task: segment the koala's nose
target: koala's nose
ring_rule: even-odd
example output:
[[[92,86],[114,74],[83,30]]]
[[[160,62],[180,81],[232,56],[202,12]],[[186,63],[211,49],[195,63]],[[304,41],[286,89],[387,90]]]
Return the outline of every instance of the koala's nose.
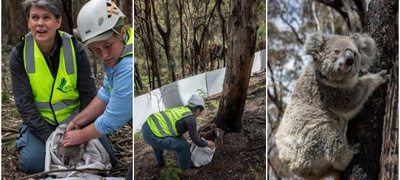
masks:
[[[354,53],[350,50],[346,50],[345,53],[345,61],[346,65],[353,65],[354,63]]]
[[[64,165],[69,165],[70,158],[68,157],[70,156],[65,156],[64,155],[63,160]]]

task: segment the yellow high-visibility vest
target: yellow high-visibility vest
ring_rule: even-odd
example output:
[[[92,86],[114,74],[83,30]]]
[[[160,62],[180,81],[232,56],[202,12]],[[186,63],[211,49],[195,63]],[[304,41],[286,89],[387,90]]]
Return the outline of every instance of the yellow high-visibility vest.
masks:
[[[133,42],[134,37],[133,33],[132,28],[127,28],[126,33],[127,33],[129,37],[127,43],[126,41],[127,46],[128,44],[132,44]]]
[[[134,54],[132,53],[133,45],[131,44],[126,44],[128,45],[124,45],[124,48],[122,54],[119,59],[118,62],[122,60],[125,56],[132,55]],[[112,92],[113,86],[112,88],[110,81],[109,84],[110,93],[112,93]],[[114,77],[113,75],[112,80]]]
[[[31,33],[26,34],[23,38],[24,42],[24,50],[23,56],[25,69],[30,82],[35,103],[43,118],[49,123],[53,125],[57,125],[61,123],[68,123],[75,115],[79,113],[80,100],[79,99],[79,93],[77,87],[77,70],[76,57],[72,39],[72,36],[67,33],[61,31],[57,31],[61,36],[63,46],[60,49],[59,65],[56,78],[54,79],[43,55]]]
[[[170,109],[155,113],[149,116],[146,121],[148,124],[152,132],[158,137],[178,136],[180,134],[177,132],[176,125],[177,121],[182,120],[180,119],[184,118],[194,114],[192,112],[188,107],[183,106]]]

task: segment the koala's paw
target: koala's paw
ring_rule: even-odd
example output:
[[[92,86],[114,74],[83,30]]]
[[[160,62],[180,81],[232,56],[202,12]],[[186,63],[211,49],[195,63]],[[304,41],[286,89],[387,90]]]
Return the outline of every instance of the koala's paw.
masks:
[[[377,73],[381,79],[380,82],[380,84],[385,84],[390,78],[390,74],[387,74],[387,70],[382,70],[378,73]]]
[[[352,154],[357,154],[361,151],[359,150],[361,146],[359,143],[358,143],[355,144],[350,146],[350,150],[354,153]]]

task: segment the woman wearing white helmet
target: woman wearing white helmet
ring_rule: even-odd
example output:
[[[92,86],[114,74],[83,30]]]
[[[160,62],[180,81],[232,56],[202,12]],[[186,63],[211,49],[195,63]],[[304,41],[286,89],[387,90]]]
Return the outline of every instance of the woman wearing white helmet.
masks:
[[[85,108],[96,95],[96,86],[90,68],[90,64],[82,44],[70,35],[65,32],[59,31],[62,20],[62,5],[60,0],[26,0],[22,3],[30,31],[22,39],[13,49],[10,56],[10,69],[12,81],[12,88],[17,108],[22,120],[22,124],[20,130],[20,137],[16,140],[16,145],[19,152],[19,163],[22,170],[28,173],[36,173],[44,171],[46,140],[59,124],[68,123],[77,113]],[[102,137],[100,140],[105,148],[112,154],[112,147],[106,137]]]
[[[125,124],[132,121],[132,61],[133,57],[132,52],[132,44],[127,44],[126,33],[117,30],[121,25],[125,16],[115,4],[109,0],[91,0],[83,6],[78,15],[77,23],[79,32],[82,40],[89,49],[93,51],[98,58],[103,62],[106,74],[102,86],[99,90],[97,95],[87,107],[85,110],[80,113],[68,124],[65,136],[62,142],[63,146],[71,146],[112,133],[124,127]]]
[[[142,135],[144,140],[151,145],[154,151],[154,156],[158,167],[163,167],[165,164],[163,156],[163,150],[177,150],[178,163],[179,167],[183,170],[182,174],[186,176],[191,176],[196,172],[192,169],[189,169],[191,164],[190,151],[189,146],[192,142],[200,147],[205,147],[214,148],[215,144],[211,141],[208,141],[201,139],[197,131],[197,127],[196,118],[200,116],[205,107],[203,98],[199,95],[192,95],[188,101],[188,105],[165,110],[164,111],[155,113],[149,116],[142,127]],[[191,140],[186,140],[182,135],[187,132],[189,132]]]
[[[83,42],[88,45],[92,42],[104,40],[108,39],[114,33],[121,36],[123,40],[124,44],[132,44],[133,39],[132,28],[126,28],[124,25],[124,20],[125,16],[120,9],[116,6],[114,2],[110,0],[92,0],[83,6],[78,15],[77,23],[79,34]]]

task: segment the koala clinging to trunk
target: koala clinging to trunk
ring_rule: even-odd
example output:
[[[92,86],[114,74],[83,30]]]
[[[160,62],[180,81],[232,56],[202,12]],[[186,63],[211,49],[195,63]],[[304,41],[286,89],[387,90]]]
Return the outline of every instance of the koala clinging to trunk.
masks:
[[[349,145],[346,138],[346,132],[347,120],[353,117],[361,110],[363,105],[374,90],[388,80],[389,76],[385,69],[376,74],[366,74],[359,77],[360,70],[367,70],[373,62],[377,50],[373,39],[365,34],[356,34],[349,36],[325,35],[320,32],[314,32],[307,40],[304,46],[304,52],[314,59],[309,63],[301,76],[298,80],[276,134],[276,143],[279,150],[279,157],[284,164],[288,165],[290,171],[306,179],[318,179],[345,169],[355,154],[359,152],[359,144]]]

